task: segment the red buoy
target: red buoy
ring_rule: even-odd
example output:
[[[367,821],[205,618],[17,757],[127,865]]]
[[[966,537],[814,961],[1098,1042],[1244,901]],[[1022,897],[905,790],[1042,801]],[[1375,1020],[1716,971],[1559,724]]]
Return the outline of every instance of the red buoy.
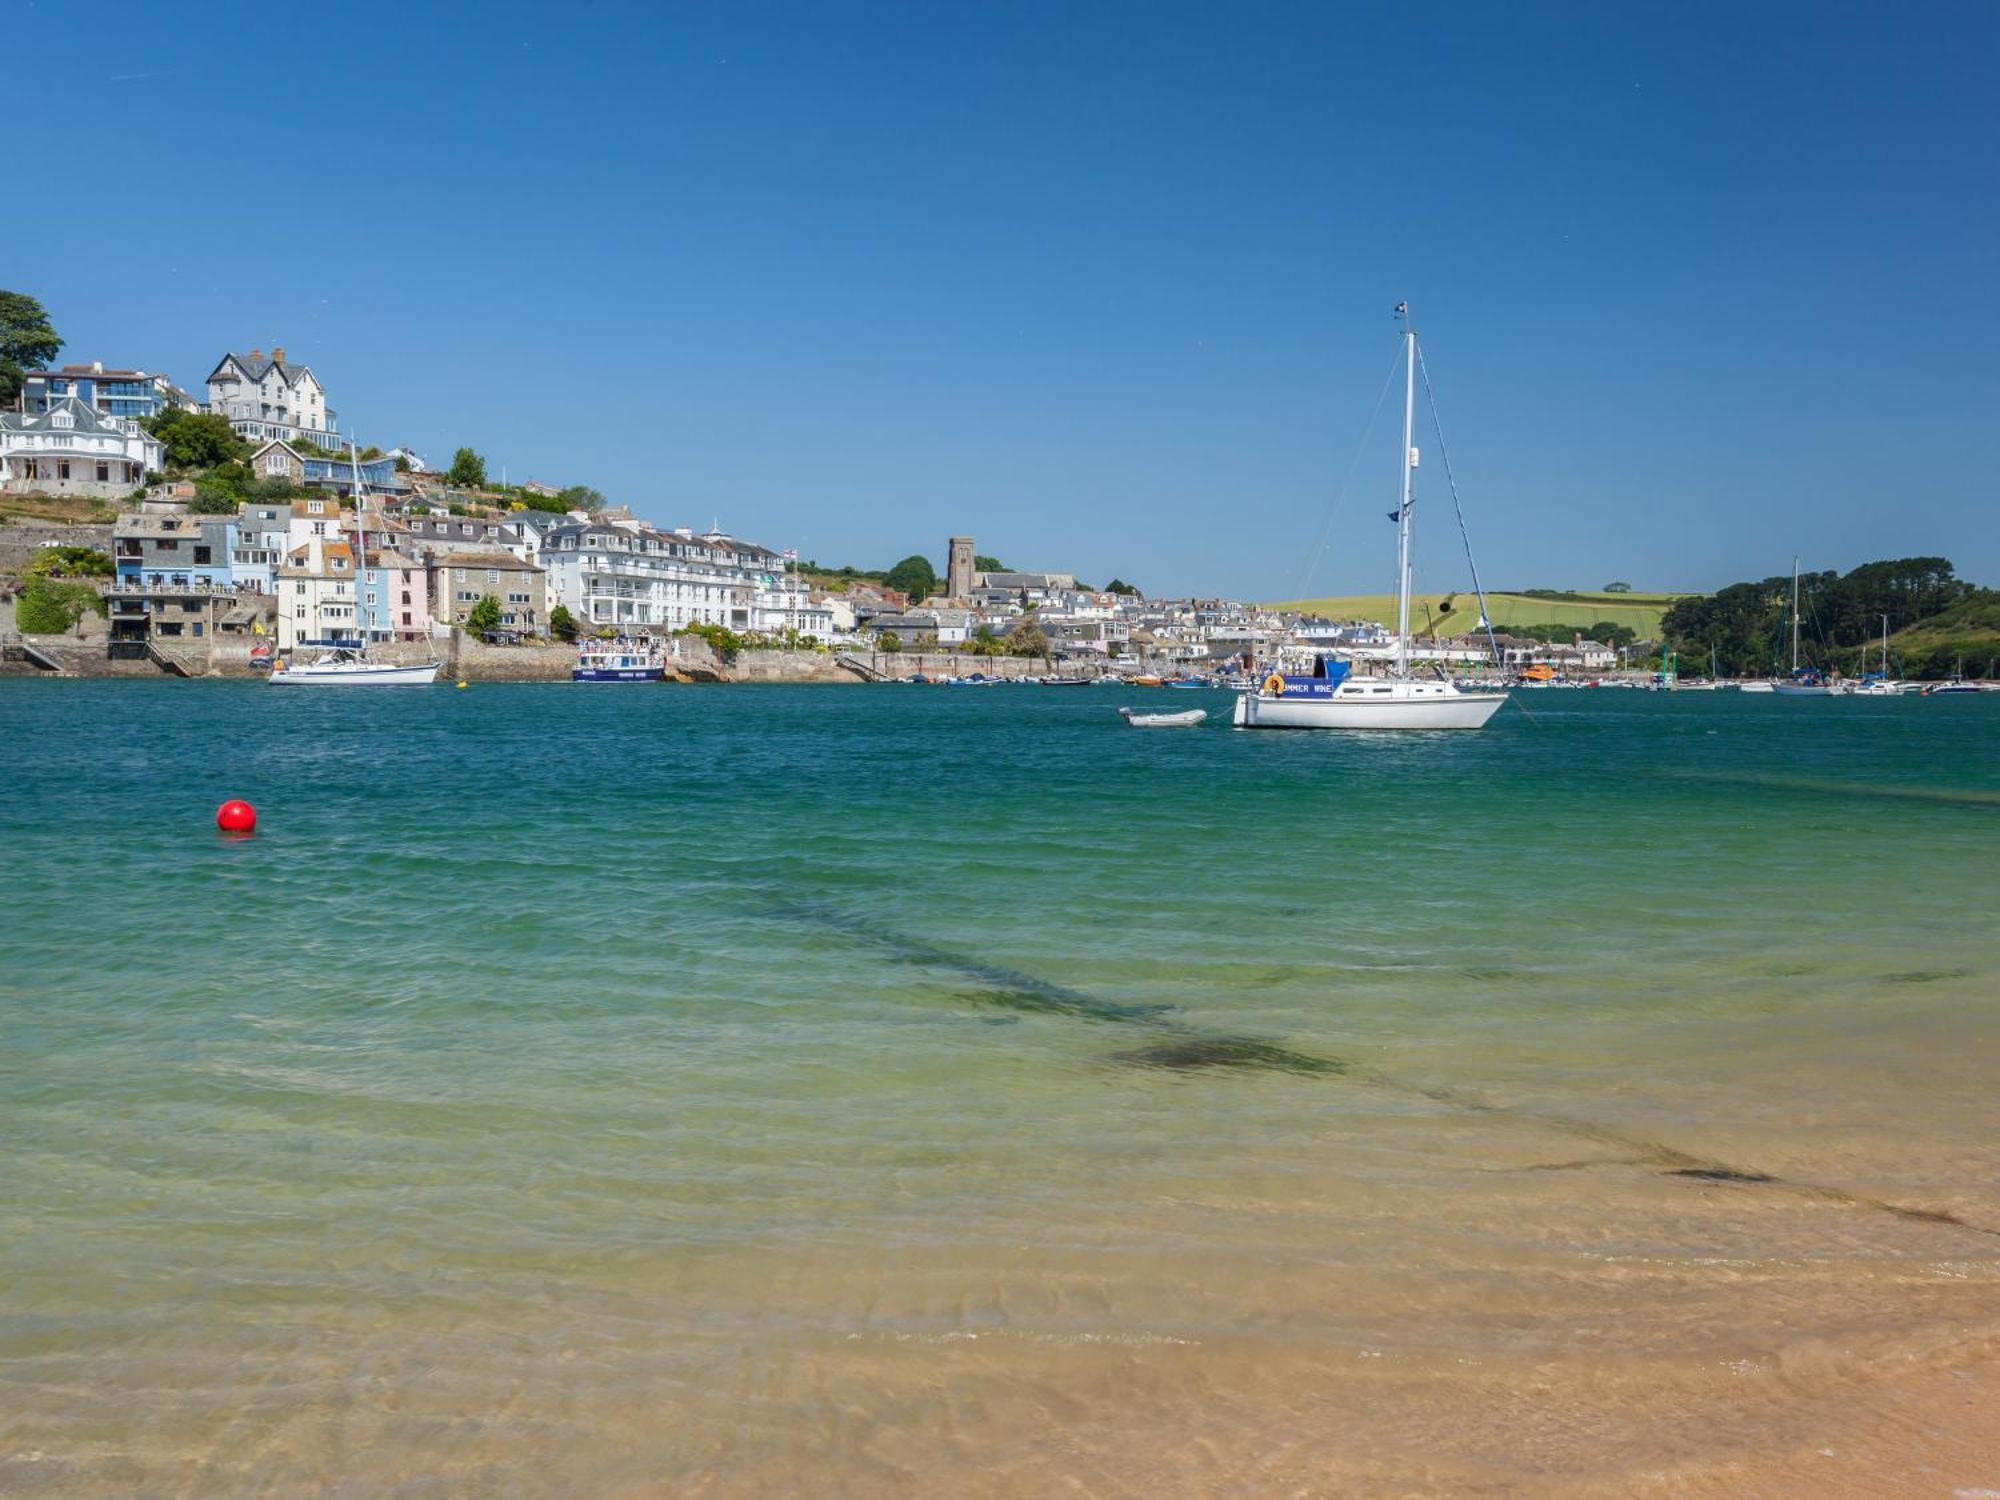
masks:
[[[230,800],[219,806],[216,815],[217,827],[222,831],[234,833],[249,833],[255,829],[257,815],[253,805],[241,800]]]

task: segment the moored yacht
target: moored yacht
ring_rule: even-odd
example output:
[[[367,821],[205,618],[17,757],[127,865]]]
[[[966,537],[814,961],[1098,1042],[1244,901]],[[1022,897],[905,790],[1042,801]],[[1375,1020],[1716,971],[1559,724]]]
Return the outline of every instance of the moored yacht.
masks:
[[[1404,302],[1395,311],[1404,324],[1406,379],[1398,522],[1398,621],[1395,666],[1393,676],[1347,681],[1344,663],[1340,678],[1323,680],[1320,690],[1297,691],[1285,673],[1274,673],[1255,689],[1238,697],[1231,720],[1236,727],[1377,730],[1460,730],[1481,728],[1506,701],[1506,694],[1468,691],[1447,680],[1418,680],[1410,675],[1409,658],[1412,573],[1410,552],[1412,475],[1419,462],[1414,441],[1414,394],[1418,355],[1416,334]]]
[[[382,685],[426,685],[434,682],[441,664],[435,661],[409,665],[400,665],[368,659],[358,647],[333,647],[309,662],[292,664],[281,658],[274,662],[268,681],[273,684],[299,684],[345,686]]]

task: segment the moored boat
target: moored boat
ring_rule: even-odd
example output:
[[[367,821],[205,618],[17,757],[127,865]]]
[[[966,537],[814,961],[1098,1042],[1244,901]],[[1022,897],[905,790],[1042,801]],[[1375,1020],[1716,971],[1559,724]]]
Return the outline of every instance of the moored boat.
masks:
[[[1399,460],[1400,504],[1391,517],[1398,522],[1398,614],[1394,675],[1355,682],[1336,678],[1322,691],[1295,693],[1287,691],[1291,680],[1279,672],[1236,699],[1232,721],[1236,727],[1374,730],[1464,730],[1481,728],[1507,700],[1505,692],[1469,692],[1446,680],[1418,680],[1410,674],[1412,477],[1419,461],[1414,439],[1414,398],[1418,358],[1416,334],[1404,302],[1395,311],[1404,322],[1405,416]]]
[[[1199,709],[1175,713],[1136,713],[1128,707],[1121,707],[1118,711],[1132,728],[1159,728],[1196,727],[1206,721],[1208,711]]]
[[[426,685],[434,682],[440,667],[438,662],[402,665],[370,660],[357,648],[336,647],[323,652],[311,662],[293,665],[281,657],[274,662],[268,681],[273,684],[293,684],[339,686],[391,685]]]

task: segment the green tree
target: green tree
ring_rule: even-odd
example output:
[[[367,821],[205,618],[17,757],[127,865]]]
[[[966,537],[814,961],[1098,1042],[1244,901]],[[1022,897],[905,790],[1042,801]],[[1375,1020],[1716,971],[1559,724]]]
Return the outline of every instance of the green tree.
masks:
[[[559,513],[578,509],[592,514],[604,507],[605,497],[599,490],[587,485],[570,485],[561,490],[555,498],[554,507]]]
[[[486,468],[484,458],[469,447],[461,447],[456,451],[447,475],[448,482],[455,487],[476,489],[485,487],[486,481]]]
[[[227,463],[246,461],[250,455],[250,447],[237,436],[226,417],[216,413],[200,413],[179,409],[170,409],[143,420],[142,424],[164,446],[166,462],[170,470],[182,472],[211,469]]]
[[[498,630],[501,622],[501,604],[496,595],[487,592],[478,600],[467,614],[465,623],[468,630],[477,635],[483,636]]]
[[[1008,571],[1005,566],[998,558],[988,555],[975,555],[973,561],[974,571],[985,572],[1001,572]]]
[[[36,299],[26,294],[0,290],[0,410],[12,406],[21,391],[25,369],[47,365],[63,347],[63,341],[53,328],[45,311]]]
[[[101,550],[84,546],[46,546],[29,564],[27,571],[32,576],[55,577],[111,577],[115,571],[111,557]]]
[[[1047,657],[1050,647],[1049,639],[1043,630],[1032,620],[1024,620],[1011,629],[1004,642],[1007,653],[1014,656],[1027,657]]]
[[[413,466],[404,454],[398,453],[395,458],[394,465],[396,472],[405,473],[413,471]]]
[[[915,603],[936,594],[937,589],[937,575],[930,561],[921,555],[912,555],[896,563],[887,573],[884,580],[885,587],[902,592]]]
[[[1603,593],[1629,593],[1633,591],[1633,587],[1629,582],[1621,581],[1613,581],[1603,586]]]
[[[548,629],[552,637],[562,642],[572,642],[576,640],[580,628],[578,622],[564,604],[557,604],[551,612],[548,619]]]
[[[1105,586],[1105,592],[1127,596],[1140,596],[1142,591],[1136,586],[1115,577]]]
[[[885,654],[898,654],[902,648],[902,643],[899,635],[893,631],[884,631],[879,636],[876,644],[878,649]]]
[[[107,612],[103,597],[88,583],[62,581],[43,576],[32,576],[25,581],[16,604],[16,627],[22,634],[59,634],[72,630],[87,609],[102,615]]]

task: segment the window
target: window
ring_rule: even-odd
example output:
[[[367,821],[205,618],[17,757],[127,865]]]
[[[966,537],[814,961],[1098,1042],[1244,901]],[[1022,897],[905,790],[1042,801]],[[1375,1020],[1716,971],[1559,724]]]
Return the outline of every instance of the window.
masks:
[[[194,563],[199,564],[207,564],[212,562],[212,546],[197,544],[194,548]]]
[[[96,466],[96,478],[99,483],[109,482],[110,476],[110,466],[108,462],[99,462]]]

